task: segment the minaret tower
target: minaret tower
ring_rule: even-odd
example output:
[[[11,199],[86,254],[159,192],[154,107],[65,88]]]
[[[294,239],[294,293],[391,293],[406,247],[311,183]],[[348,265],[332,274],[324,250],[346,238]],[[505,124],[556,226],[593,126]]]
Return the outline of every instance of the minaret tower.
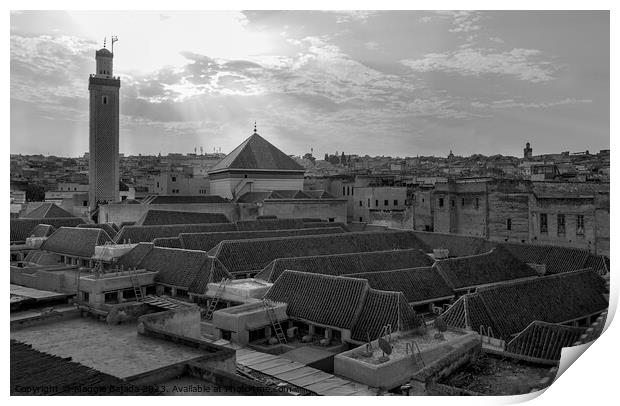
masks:
[[[106,48],[106,44],[104,39],[104,47],[96,52],[96,73],[90,75],[89,80],[90,103],[89,138],[89,203],[91,212],[95,210],[99,205],[119,201],[119,99],[120,79],[113,76],[113,53]],[[116,38],[112,36],[112,50]]]

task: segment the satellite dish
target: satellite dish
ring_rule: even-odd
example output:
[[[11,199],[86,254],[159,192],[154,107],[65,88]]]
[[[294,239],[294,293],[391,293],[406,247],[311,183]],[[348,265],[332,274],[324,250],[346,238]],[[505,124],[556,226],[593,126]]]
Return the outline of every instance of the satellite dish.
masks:
[[[378,339],[378,342],[379,346],[384,353],[388,355],[390,355],[392,351],[392,346],[382,337]]]

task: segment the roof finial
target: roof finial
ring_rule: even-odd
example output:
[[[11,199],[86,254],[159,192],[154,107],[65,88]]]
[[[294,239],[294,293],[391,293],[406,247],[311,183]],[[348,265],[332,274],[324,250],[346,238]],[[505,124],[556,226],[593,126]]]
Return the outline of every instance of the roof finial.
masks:
[[[104,37],[103,48],[106,48],[106,43],[107,37]]]
[[[255,120],[254,125],[254,132],[256,135],[257,131],[257,125]]]

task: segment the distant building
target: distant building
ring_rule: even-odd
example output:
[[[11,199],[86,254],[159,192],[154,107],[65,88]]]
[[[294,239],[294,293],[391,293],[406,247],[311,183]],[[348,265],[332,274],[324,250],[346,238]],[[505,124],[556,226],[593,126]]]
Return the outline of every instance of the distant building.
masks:
[[[120,79],[113,76],[113,54],[105,48],[96,51],[96,73],[90,75],[89,81],[90,103],[89,142],[89,199],[90,209],[94,210],[98,205],[118,201],[119,197],[119,99]]]
[[[356,189],[353,217],[355,221],[391,226],[395,226],[394,221],[396,221],[400,229],[406,220],[406,211],[407,187],[385,187],[361,187]],[[410,224],[408,228],[412,228]]]
[[[290,157],[260,136],[255,129],[254,133],[212,168],[208,172],[210,180],[210,193],[230,199],[235,199],[248,192],[287,190],[302,190],[304,178],[305,169]]]

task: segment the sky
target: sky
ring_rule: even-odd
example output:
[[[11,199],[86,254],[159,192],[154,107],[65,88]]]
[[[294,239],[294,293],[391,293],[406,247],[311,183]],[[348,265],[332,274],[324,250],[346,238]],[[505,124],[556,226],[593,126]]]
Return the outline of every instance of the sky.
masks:
[[[487,12],[465,11],[203,11],[71,12],[49,11],[12,11],[11,15],[10,66],[11,153],[80,156],[88,150],[88,75],[95,71],[95,51],[103,46],[104,37],[119,36],[114,49],[114,76],[120,76],[120,152],[125,154],[190,153],[196,150],[229,152],[251,134],[256,120],[258,133],[288,154],[301,155],[311,151],[320,159],[326,153],[404,156],[495,154],[522,156],[525,142],[531,142],[535,154],[607,149],[610,143],[610,35],[608,11],[505,11]]]

